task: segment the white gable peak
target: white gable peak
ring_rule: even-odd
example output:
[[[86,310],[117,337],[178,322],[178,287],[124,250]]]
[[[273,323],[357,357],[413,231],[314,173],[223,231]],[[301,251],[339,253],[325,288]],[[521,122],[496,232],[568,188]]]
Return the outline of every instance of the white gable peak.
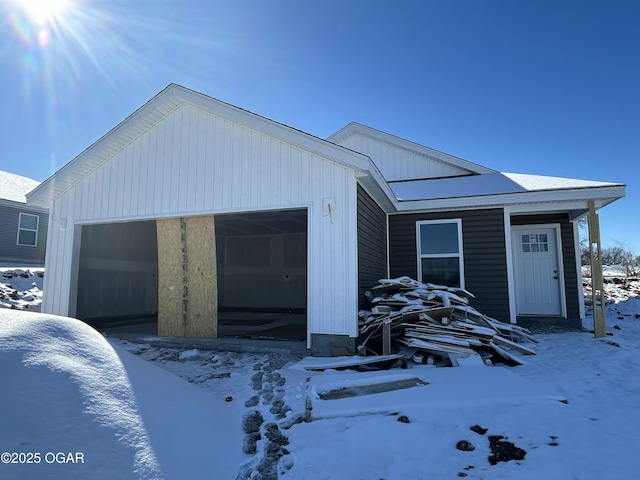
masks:
[[[421,179],[455,177],[495,172],[488,168],[445,153],[357,123],[353,122],[328,138],[328,140],[368,156],[377,166],[387,181],[396,181]]]

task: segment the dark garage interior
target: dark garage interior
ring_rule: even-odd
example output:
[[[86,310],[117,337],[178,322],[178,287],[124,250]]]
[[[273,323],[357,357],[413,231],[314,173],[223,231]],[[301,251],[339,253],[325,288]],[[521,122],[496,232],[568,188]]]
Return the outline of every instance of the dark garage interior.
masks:
[[[135,222],[89,225],[82,226],[79,260],[76,317],[91,323],[131,319],[153,318],[157,315],[158,301],[158,287],[157,274],[158,270],[156,226],[155,221],[139,221]]]
[[[286,210],[216,215],[215,219],[218,301],[218,335],[245,338],[306,340],[307,266],[307,209]],[[135,222],[89,225],[82,226],[79,261],[76,317],[96,326],[105,327],[156,320],[158,307],[158,258],[156,222],[152,220]]]
[[[307,300],[307,209],[288,210],[222,215],[215,216],[218,277],[219,309],[219,334],[223,335],[257,339],[305,341],[307,336],[306,304]]]

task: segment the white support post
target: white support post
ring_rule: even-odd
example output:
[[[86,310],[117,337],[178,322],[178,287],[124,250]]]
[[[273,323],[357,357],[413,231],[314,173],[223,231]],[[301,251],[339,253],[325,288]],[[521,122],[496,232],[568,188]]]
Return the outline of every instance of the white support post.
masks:
[[[594,323],[594,337],[599,338],[606,336],[606,322],[604,289],[600,235],[599,219],[595,209],[594,201],[590,199],[589,204],[588,226],[589,234],[590,266],[591,266],[592,288],[593,317]]]

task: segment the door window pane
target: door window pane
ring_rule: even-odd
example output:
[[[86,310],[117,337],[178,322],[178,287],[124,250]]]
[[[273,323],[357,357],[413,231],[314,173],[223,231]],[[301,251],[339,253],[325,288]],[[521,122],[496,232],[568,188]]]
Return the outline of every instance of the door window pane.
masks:
[[[526,234],[521,236],[521,248],[523,253],[548,252],[548,234]]]

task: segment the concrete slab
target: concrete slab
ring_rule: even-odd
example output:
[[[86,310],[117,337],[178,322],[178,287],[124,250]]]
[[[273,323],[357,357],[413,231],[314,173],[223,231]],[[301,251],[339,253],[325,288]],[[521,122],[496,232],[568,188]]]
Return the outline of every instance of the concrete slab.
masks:
[[[271,353],[293,355],[302,357],[311,354],[304,341],[273,340],[263,339],[258,340],[232,337],[208,338],[184,337],[162,337],[157,335],[157,323],[154,322],[100,329],[107,338],[115,338],[136,343],[145,343],[159,347],[172,347],[179,346],[187,349],[191,349],[259,353]]]

